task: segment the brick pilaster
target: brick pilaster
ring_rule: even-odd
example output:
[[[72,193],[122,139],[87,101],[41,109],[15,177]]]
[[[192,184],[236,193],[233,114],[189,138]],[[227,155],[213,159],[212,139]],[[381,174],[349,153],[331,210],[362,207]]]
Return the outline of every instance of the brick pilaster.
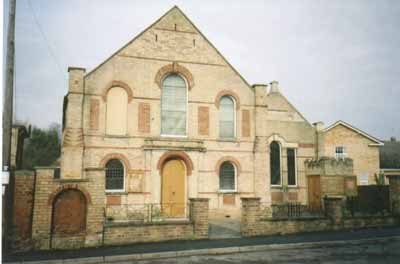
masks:
[[[260,219],[260,198],[256,197],[246,198],[242,197],[241,200],[242,204],[241,213],[241,232],[243,236],[249,236],[256,235],[256,230],[257,223]]]
[[[339,229],[343,224],[343,213],[344,201],[342,197],[325,197],[324,200],[324,204],[326,215],[331,220],[334,227]]]
[[[207,198],[190,198],[191,219],[193,221],[194,225],[194,234],[196,238],[208,238],[208,232],[209,226],[208,221],[209,203],[209,199]]]
[[[392,211],[393,214],[399,216],[400,216],[400,175],[395,175],[391,176],[387,176],[389,179],[389,184],[390,200]]]

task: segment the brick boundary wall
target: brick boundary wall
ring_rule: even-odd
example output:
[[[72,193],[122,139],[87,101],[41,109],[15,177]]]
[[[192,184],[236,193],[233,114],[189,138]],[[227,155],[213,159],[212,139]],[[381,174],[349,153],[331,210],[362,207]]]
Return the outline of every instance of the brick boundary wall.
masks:
[[[144,223],[109,223],[105,225],[104,236],[104,245],[126,244],[140,242],[154,242],[172,240],[199,239],[208,238],[208,221],[209,199],[203,198],[190,198],[190,207],[188,208],[190,211],[190,220],[175,221]]]
[[[27,250],[31,248],[31,239],[32,217],[33,208],[35,176],[34,171],[29,171],[21,170],[13,172],[15,176],[14,193],[13,207],[12,224],[12,231],[10,239],[12,243],[11,248],[16,251],[23,250]]]
[[[399,219],[395,216],[385,216],[363,217],[343,218],[344,201],[339,197],[325,198],[325,205],[327,217],[298,219],[276,219],[266,218],[263,214],[260,204],[260,198],[241,198],[242,204],[241,229],[242,236],[247,237],[253,236],[270,235],[320,231],[376,227],[395,226],[399,224]]]

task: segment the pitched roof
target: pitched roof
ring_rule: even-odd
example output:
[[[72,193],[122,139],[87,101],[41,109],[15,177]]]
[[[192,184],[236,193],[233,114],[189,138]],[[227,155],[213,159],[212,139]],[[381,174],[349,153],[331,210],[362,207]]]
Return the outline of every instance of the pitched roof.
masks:
[[[163,15],[153,23],[146,28],[140,33],[130,41],[115,52],[101,63],[84,76],[88,76],[94,72],[104,64],[116,55],[121,51],[132,43],[147,31],[150,29],[170,13],[175,10],[182,14],[182,15],[193,27],[206,41],[217,53],[227,64],[242,80],[250,89],[252,89],[251,85],[247,82],[245,78],[231,65],[228,61],[219,51],[205,36],[194,24],[183,12],[179,7],[175,5]]]
[[[341,125],[349,129],[354,131],[359,134],[372,141],[376,143],[374,144],[369,144],[372,146],[383,146],[384,144],[383,142],[376,138],[357,128],[341,120],[337,121],[323,130],[325,132],[326,132],[340,125]]]

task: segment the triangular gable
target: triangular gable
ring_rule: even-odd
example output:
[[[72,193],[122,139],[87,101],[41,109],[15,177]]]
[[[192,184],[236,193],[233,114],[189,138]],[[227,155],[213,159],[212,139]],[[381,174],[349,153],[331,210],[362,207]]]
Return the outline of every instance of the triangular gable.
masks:
[[[198,33],[214,51],[216,55],[220,57],[222,61],[234,71],[247,86],[251,89],[251,87],[247,81],[244,78],[226,59],[217,49],[202,33],[191,21],[177,6],[174,6],[162,16],[121,48],[114,53],[91,71],[86,74],[86,77],[93,73],[108,61],[118,54],[122,52],[149,30],[153,28],[156,29],[162,28],[164,30],[168,30],[175,31],[175,29],[170,21],[175,19],[180,16],[185,19],[187,23],[180,24],[180,28],[179,31],[189,33]]]
[[[312,126],[312,124],[294,107],[284,95],[279,92],[269,92],[266,99],[266,102],[268,106],[268,111],[273,112],[289,113],[293,113],[293,114],[298,117],[294,119],[300,119],[305,122],[309,125]]]
[[[380,146],[384,145],[384,143],[378,139],[357,128],[341,120],[340,120],[329,126],[322,131],[326,132],[340,125],[341,125],[353,131],[374,142],[375,143],[370,145],[373,145]]]

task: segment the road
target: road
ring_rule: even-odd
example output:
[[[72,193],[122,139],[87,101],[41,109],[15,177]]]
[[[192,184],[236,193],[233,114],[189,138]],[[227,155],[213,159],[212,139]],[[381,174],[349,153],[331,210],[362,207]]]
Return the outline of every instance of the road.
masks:
[[[321,263],[327,264],[330,263],[354,263],[358,264],[367,263],[400,263],[400,240],[380,242],[378,243],[364,242],[354,245],[346,245],[330,247],[322,246],[318,246],[313,248],[303,249],[277,250],[272,250],[261,252],[254,252],[220,255],[211,255],[176,258],[140,261],[118,262],[120,264],[134,263],[137,264],[177,264],[191,263],[195,264],[199,263],[216,264],[243,263],[249,264],[270,263]]]

